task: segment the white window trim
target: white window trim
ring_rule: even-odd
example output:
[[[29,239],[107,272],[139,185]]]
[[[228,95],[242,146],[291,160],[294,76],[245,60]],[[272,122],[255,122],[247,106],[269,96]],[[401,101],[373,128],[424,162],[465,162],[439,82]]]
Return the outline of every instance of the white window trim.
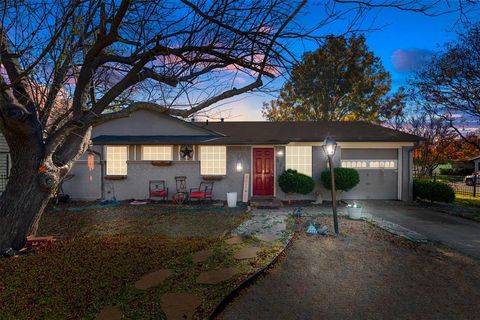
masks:
[[[343,159],[341,161],[341,167],[347,168],[351,168],[359,170],[397,170],[398,168],[398,160],[396,159]],[[372,167],[371,165],[376,163],[377,161],[379,164],[383,162],[383,163],[387,162],[389,163],[393,162],[393,167],[389,166],[388,167],[382,166],[378,166]],[[364,165],[366,166],[347,166],[347,164],[352,162],[365,164]]]
[[[141,145],[141,159],[145,161],[172,161],[173,159],[173,145]],[[146,147],[169,147],[170,149],[170,158],[168,159],[145,159],[144,154],[144,148]]]
[[[201,145],[203,146],[199,146],[199,156],[198,158],[200,162],[200,175],[203,176],[226,176],[227,174],[227,147],[223,145],[211,145],[213,146],[207,145]],[[203,151],[202,149],[207,147],[221,147],[225,148],[225,152],[224,167],[224,172],[220,173],[209,173],[203,172],[203,165],[204,161],[208,161],[202,159],[203,155]]]
[[[303,146],[288,146],[288,144],[285,148],[285,168],[288,169],[292,169],[296,170],[300,173],[302,173],[312,177],[313,173],[313,149],[311,145]],[[289,156],[289,148],[291,151],[291,148],[309,148],[310,152],[310,163],[309,167],[311,171],[307,173],[300,170],[293,165],[288,163],[289,158],[291,155]]]
[[[105,162],[105,175],[108,176],[127,176],[128,174],[128,165],[127,163],[129,159],[129,146],[127,145],[106,145],[104,146]],[[126,170],[125,174],[109,174],[108,171],[108,162],[109,164],[108,155],[108,148],[111,147],[125,147],[126,149],[126,158],[125,162]]]

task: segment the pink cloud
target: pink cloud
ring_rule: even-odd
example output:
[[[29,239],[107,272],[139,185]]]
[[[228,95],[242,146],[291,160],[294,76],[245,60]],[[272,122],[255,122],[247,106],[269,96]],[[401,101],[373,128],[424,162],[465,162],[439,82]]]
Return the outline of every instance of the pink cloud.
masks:
[[[426,63],[430,60],[434,53],[432,51],[424,49],[398,49],[393,52],[391,57],[392,63],[396,71],[401,72],[411,72]]]

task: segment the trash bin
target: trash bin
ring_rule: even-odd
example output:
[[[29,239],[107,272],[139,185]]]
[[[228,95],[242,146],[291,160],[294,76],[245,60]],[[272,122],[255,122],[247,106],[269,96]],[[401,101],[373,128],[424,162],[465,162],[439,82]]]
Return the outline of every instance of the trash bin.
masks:
[[[228,192],[227,195],[227,203],[230,208],[236,207],[237,201],[237,192]]]

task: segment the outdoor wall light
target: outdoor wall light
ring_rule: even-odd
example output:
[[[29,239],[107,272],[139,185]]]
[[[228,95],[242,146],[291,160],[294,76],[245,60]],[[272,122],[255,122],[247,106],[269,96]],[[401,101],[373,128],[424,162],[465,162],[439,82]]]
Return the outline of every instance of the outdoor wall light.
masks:
[[[277,156],[282,157],[284,153],[283,149],[279,149],[277,152]]]
[[[243,170],[243,165],[241,161],[239,159],[236,164],[236,171],[238,172],[242,172]]]
[[[339,234],[338,223],[337,211],[336,204],[336,192],[334,172],[333,162],[332,159],[335,153],[337,147],[337,143],[333,138],[327,137],[324,142],[322,147],[327,157],[330,170],[331,178],[331,187],[332,207],[335,233],[338,235]]]

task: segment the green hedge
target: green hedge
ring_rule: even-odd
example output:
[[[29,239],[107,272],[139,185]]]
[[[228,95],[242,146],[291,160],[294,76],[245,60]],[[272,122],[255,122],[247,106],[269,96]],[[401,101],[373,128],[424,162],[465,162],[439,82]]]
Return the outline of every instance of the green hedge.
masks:
[[[336,190],[344,191],[348,191],[355,187],[360,181],[359,175],[357,170],[350,168],[342,168],[334,168],[335,184]],[[321,181],[324,187],[330,190],[331,188],[331,176],[330,169],[325,169],[321,174]]]
[[[440,168],[439,170],[441,175],[448,175],[461,176],[468,175],[472,174],[474,170],[470,168],[456,168],[458,169],[450,168]]]
[[[426,200],[442,202],[450,203],[455,200],[455,193],[452,187],[447,184],[440,182],[436,182],[428,180],[415,179],[413,185],[413,190],[414,198],[418,198]]]
[[[287,193],[291,193],[308,194],[312,192],[315,186],[314,180],[310,177],[304,174],[296,172],[298,171],[289,169],[281,174],[278,181],[280,187],[283,192]]]

